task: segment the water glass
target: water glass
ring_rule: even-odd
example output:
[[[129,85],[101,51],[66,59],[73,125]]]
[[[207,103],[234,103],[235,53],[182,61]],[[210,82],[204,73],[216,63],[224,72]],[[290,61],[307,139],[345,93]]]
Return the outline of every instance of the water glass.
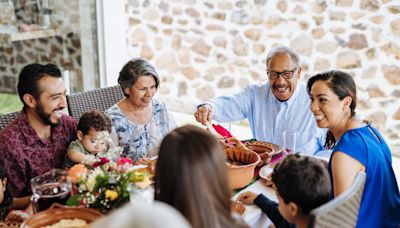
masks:
[[[293,131],[289,131],[285,130],[282,134],[283,140],[283,145],[284,149],[283,151],[285,154],[285,156],[291,153],[295,153],[296,151],[296,150],[297,132]]]

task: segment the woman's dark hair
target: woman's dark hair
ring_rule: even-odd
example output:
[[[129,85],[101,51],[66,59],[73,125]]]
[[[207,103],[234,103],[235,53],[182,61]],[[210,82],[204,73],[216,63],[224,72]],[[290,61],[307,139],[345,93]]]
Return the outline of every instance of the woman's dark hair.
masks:
[[[156,83],[156,88],[160,87],[159,86],[160,81],[157,73],[154,67],[147,61],[141,58],[134,58],[125,64],[119,74],[118,81],[126,97],[130,96],[129,95],[125,93],[124,89],[133,86],[141,76],[152,76],[154,79]]]
[[[25,107],[26,105],[22,97],[26,94],[31,94],[34,98],[38,99],[42,91],[38,87],[38,81],[47,76],[55,77],[60,79],[62,77],[60,69],[54,64],[49,64],[45,65],[34,63],[35,64],[30,64],[24,67],[20,73],[17,88],[20,99],[23,103]]]
[[[13,199],[11,188],[9,183],[8,182],[6,186],[3,186],[6,188],[4,194],[4,198],[2,202],[0,202],[0,221],[4,219],[7,215],[10,209]],[[3,181],[7,176],[5,172],[1,166],[0,168],[0,181]]]
[[[187,125],[176,129],[167,135],[162,142],[160,148],[156,171],[155,190],[155,199],[166,203],[174,207],[184,215],[194,228],[211,227],[237,227],[241,226],[236,220],[231,217],[230,202],[230,191],[224,154],[221,146],[211,134],[201,128],[191,125]]]
[[[289,155],[277,165],[276,165],[272,174],[272,180],[276,188],[278,193],[285,203],[293,202],[294,203],[301,208],[303,214],[308,215],[311,210],[329,201],[331,192],[331,184],[328,171],[321,160],[308,156],[300,156],[298,153]]]
[[[80,117],[79,122],[76,130],[80,130],[83,134],[83,135],[87,135],[89,132],[91,128],[92,128],[97,131],[107,131],[111,134],[111,120],[103,113],[97,110],[91,110],[93,111],[86,112]]]
[[[357,95],[356,86],[352,76],[344,72],[335,70],[334,71],[330,71],[318,74],[314,76],[309,79],[307,85],[308,92],[310,95],[311,89],[315,82],[320,81],[324,81],[329,88],[339,97],[339,100],[342,100],[347,97],[351,97],[352,101],[350,105],[351,117],[355,116],[356,112],[355,111],[357,103]],[[334,147],[336,141],[331,131],[328,131],[326,139],[325,147],[330,149]]]

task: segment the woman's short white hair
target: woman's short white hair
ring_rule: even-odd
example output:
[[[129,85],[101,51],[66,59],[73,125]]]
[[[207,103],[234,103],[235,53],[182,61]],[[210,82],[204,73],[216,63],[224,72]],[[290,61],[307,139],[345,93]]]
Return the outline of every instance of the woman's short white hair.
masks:
[[[164,227],[185,228],[189,228],[191,227],[187,220],[174,208],[167,204],[158,201],[154,201],[154,202],[150,204],[146,202],[136,202],[133,204],[130,203],[122,208],[115,211],[109,215],[95,222],[91,227],[98,228],[108,227],[119,228],[127,228],[131,227],[140,228],[159,228]]]

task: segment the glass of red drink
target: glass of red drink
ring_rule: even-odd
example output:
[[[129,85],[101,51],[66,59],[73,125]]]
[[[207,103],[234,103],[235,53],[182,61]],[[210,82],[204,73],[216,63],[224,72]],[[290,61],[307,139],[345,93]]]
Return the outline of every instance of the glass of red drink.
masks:
[[[60,169],[53,169],[39,176],[32,178],[30,182],[32,190],[32,195],[31,200],[33,204],[34,212],[39,212],[47,209],[54,203],[65,204],[71,193],[71,183],[67,176],[67,171]]]

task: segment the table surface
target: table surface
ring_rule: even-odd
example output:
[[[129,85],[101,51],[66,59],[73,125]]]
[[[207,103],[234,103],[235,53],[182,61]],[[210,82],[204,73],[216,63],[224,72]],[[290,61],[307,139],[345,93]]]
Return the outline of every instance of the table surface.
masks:
[[[272,223],[268,217],[262,212],[260,208],[259,208],[255,205],[245,205],[246,210],[244,215],[243,216],[244,221],[251,227],[268,227],[273,224]],[[255,192],[253,193],[259,194],[261,193],[270,199],[274,201],[278,202],[278,200],[273,189],[271,187],[267,187],[264,180],[263,179],[259,179],[253,183],[240,191],[232,197],[232,199],[236,199],[241,193],[248,191]]]

